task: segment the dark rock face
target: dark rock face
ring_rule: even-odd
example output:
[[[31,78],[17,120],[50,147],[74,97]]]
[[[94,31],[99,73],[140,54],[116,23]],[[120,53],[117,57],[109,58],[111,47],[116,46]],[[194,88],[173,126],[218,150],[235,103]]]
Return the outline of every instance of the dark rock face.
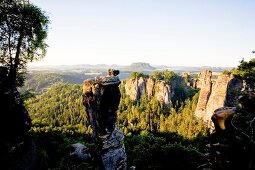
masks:
[[[28,132],[31,127],[31,120],[27,111],[23,104],[18,91],[17,91],[16,87],[11,85],[8,81],[7,75],[8,73],[7,68],[3,67],[0,67],[0,95],[1,117],[0,130],[1,135],[0,146],[0,158],[1,166],[5,165],[7,167],[11,169],[31,169],[33,163],[35,151],[34,145],[28,133]],[[18,162],[12,162],[14,158]]]
[[[117,75],[119,71],[109,70],[108,72],[108,76],[104,77],[96,77],[95,80],[85,80],[83,86],[83,103],[86,109],[86,112],[88,116],[89,122],[93,130],[93,139],[97,146],[97,156],[100,157],[104,169],[108,170],[117,169],[126,169],[126,157],[124,145],[124,136],[122,132],[118,129],[117,122],[117,117],[116,112],[118,108],[120,97],[119,84],[121,83]]]
[[[231,107],[237,106],[239,102],[238,99],[241,94],[243,86],[243,85],[242,81],[234,78],[230,80],[228,85],[227,92],[226,101],[225,105]]]
[[[3,104],[4,108],[5,108],[5,112],[2,116],[4,122],[1,123],[1,129],[5,129],[3,132],[5,141],[14,143],[21,142],[27,134],[27,133],[31,126],[31,120],[26,109],[22,103],[18,92],[16,88],[4,88],[4,90],[0,95],[0,103]]]
[[[255,94],[254,92],[250,92],[250,94],[243,95],[239,97],[239,102],[241,106],[241,108],[245,110],[247,112],[252,115],[255,115]]]

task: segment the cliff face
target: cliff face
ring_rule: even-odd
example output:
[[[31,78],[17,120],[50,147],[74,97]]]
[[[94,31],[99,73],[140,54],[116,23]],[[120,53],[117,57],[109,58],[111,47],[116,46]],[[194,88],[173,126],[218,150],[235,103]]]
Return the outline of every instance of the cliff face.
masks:
[[[143,94],[147,94],[150,97],[155,96],[157,100],[162,101],[166,106],[170,106],[171,102],[171,98],[172,98],[174,94],[170,86],[168,85],[163,81],[150,78],[146,79],[141,77],[140,78],[125,80],[127,81],[123,81],[122,85],[124,86],[126,94],[130,96],[131,99],[135,101],[139,99]]]
[[[212,80],[211,82],[212,72],[210,71],[206,70],[200,73],[198,78],[196,82],[196,87],[199,88],[200,88],[199,100],[198,101],[196,110],[195,114],[197,117],[201,117],[204,118],[206,113],[207,104],[210,96],[211,95],[212,87]]]
[[[126,93],[128,94],[126,95],[129,95],[131,99],[135,101],[139,99],[143,93],[144,94],[146,91],[146,83],[144,78],[140,77],[139,79],[135,78],[137,79],[131,79],[125,82],[125,85],[124,85]]]
[[[223,75],[219,76],[212,88],[211,94],[207,104],[206,111],[206,113],[204,117],[204,120],[208,121],[211,120],[211,117],[214,111],[219,108],[225,106],[226,99],[228,86],[229,85],[229,81],[231,80],[230,76],[226,75]]]
[[[237,80],[233,79],[230,75],[219,75],[215,82],[212,81],[212,75],[211,71],[206,70],[199,74],[199,78],[196,82],[196,87],[200,87],[200,93],[195,114],[197,117],[201,117],[204,121],[209,123],[210,126],[211,122],[211,117],[216,109],[223,107],[230,106],[231,106],[230,103],[236,103],[237,101],[238,95],[237,95],[241,88],[241,83]]]
[[[242,81],[237,79],[231,79],[229,82],[228,88],[227,91],[226,102],[226,106],[234,107],[238,105],[239,105],[239,103],[238,98],[240,97],[242,89],[244,85]]]

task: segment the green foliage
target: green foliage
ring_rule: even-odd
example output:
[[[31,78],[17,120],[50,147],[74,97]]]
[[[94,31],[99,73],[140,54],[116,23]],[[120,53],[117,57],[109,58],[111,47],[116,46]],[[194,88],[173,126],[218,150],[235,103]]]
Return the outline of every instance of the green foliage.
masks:
[[[34,98],[35,96],[34,92],[30,91],[32,90],[26,90],[28,91],[24,91],[24,92],[20,94],[21,96],[22,101],[25,101],[29,99],[30,98]]]
[[[0,55],[0,63],[5,66],[8,66],[9,70],[9,77],[11,82],[18,85],[22,85],[24,79],[24,74],[26,71],[26,64],[35,60],[37,60],[45,56],[47,46],[45,42],[47,35],[47,29],[49,21],[48,17],[44,13],[41,9],[34,5],[29,3],[24,3],[24,5],[21,1],[11,0],[2,0],[0,4]]]
[[[128,157],[128,165],[135,165],[139,169],[196,169],[197,166],[203,162],[203,155],[196,148],[189,145],[185,146],[175,143],[169,143],[166,138],[160,137],[156,137],[150,134],[141,136],[136,135],[126,138],[125,142],[126,150]]]
[[[19,91],[22,92],[29,90],[31,90],[35,92],[35,94],[39,94],[46,90],[52,85],[56,83],[64,82],[65,83],[78,84],[82,84],[85,78],[86,79],[93,78],[97,75],[94,74],[84,75],[89,72],[87,71],[73,72],[72,71],[68,72],[62,71],[60,70],[52,71],[43,70],[39,71],[35,71],[33,70],[26,74],[26,81],[24,82],[24,86],[19,88]]]
[[[154,71],[151,76],[151,77],[156,79],[159,80],[163,80],[163,76],[164,77],[162,72],[156,71]]]
[[[184,101],[188,98],[190,98],[195,95],[196,92],[192,87],[186,86],[185,79],[172,71],[168,71],[167,69],[162,72],[156,71],[154,71],[151,76],[151,77],[156,79],[157,80],[162,80],[166,82],[166,84],[170,85],[174,93],[174,97],[172,98],[172,102],[175,108],[178,109]]]
[[[173,107],[168,108],[164,107],[163,103],[159,101],[154,97],[150,98],[145,94],[135,103],[126,95],[124,89],[121,89],[122,95],[119,106],[118,115],[120,126],[126,135],[137,134],[145,130],[153,132],[162,132],[164,133],[173,132],[186,138],[191,139],[195,138],[198,136],[207,136],[207,129],[202,120],[197,119],[194,115],[195,110],[198,99],[198,94],[194,95],[193,99],[188,99],[182,103],[182,107],[177,110]]]
[[[88,132],[91,130],[88,129],[87,120],[84,107],[82,103],[82,98],[81,87],[80,85],[68,84],[59,83],[54,85],[46,92],[42,94],[28,100],[25,103],[32,119],[33,126],[32,130],[36,132],[39,131],[62,131],[66,133],[76,133],[74,132],[81,133]]]
[[[255,58],[254,58],[249,61],[250,62],[244,61],[243,60],[239,63],[241,64],[237,67],[238,68],[233,70],[233,73],[235,77],[245,81],[246,82],[248,87],[246,88],[249,88],[254,89],[255,87]]]
[[[233,73],[229,70],[226,70],[221,73],[224,75],[231,75]]]
[[[193,100],[188,99],[185,103],[185,106],[182,107],[178,113],[174,113],[169,115],[170,116],[166,118],[165,124],[166,128],[165,126],[166,131],[174,132],[180,135],[190,139],[194,138],[201,135],[204,136],[206,136],[208,131],[207,127],[203,122],[203,121],[195,117],[195,115],[194,115],[198,99],[198,93],[191,99]]]
[[[133,79],[134,79],[142,77],[144,78],[148,78],[149,76],[141,72],[131,72],[130,77],[128,78]]]
[[[37,71],[39,72],[28,73],[26,76],[26,80],[24,84],[25,85],[18,90],[21,92],[26,91],[29,89],[33,90],[36,94],[40,94],[42,92],[47,90],[47,88],[56,83],[63,82],[64,82],[63,78],[58,74],[53,73],[41,72]]]
[[[167,69],[162,72],[156,71],[154,71],[151,76],[151,77],[156,79],[157,80],[164,80],[167,84],[172,85],[173,85],[173,84],[176,79],[181,78],[181,77],[177,75],[177,74],[172,71],[168,71]]]
[[[32,131],[31,134],[36,140],[36,144],[37,150],[36,150],[38,157],[38,161],[36,169],[75,169],[76,167],[80,167],[84,165],[84,164],[80,162],[75,161],[77,162],[72,161],[72,159],[69,155],[71,150],[70,145],[78,142],[83,144],[89,148],[93,148],[92,141],[90,137],[88,135],[79,133],[69,134],[62,131],[58,132],[54,131],[48,132],[36,132]],[[89,162],[84,162],[87,166],[88,167],[93,165],[89,164]]]

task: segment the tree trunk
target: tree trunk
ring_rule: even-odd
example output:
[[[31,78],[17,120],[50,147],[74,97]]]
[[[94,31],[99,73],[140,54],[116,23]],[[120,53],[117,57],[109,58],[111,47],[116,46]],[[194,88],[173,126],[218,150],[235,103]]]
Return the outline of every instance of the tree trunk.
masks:
[[[10,78],[10,82],[13,86],[13,84],[16,85],[16,80],[18,71],[18,67],[20,63],[20,57],[21,47],[23,39],[23,31],[21,31],[21,33],[19,37],[18,42],[16,49],[16,54],[14,60],[14,64],[11,64],[9,78]]]
[[[9,52],[10,64],[10,68],[14,67],[13,66],[12,54],[11,49],[11,33],[9,33],[8,36],[9,36],[8,39],[8,44]]]

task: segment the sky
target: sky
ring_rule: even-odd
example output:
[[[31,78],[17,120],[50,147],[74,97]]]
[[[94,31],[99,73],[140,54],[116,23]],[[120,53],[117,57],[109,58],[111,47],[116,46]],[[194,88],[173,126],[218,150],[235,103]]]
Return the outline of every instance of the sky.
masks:
[[[109,64],[128,65],[135,62],[146,62],[152,65],[181,66],[208,66],[233,67],[237,66],[242,58],[248,61],[255,56],[252,52],[255,48],[255,0],[146,0],[70,0],[66,1],[60,0],[30,0],[30,2],[40,7],[49,17],[51,22],[49,26],[48,35],[46,42],[49,46],[47,50],[47,55],[42,61],[34,63],[34,65],[59,65],[82,64]]]

